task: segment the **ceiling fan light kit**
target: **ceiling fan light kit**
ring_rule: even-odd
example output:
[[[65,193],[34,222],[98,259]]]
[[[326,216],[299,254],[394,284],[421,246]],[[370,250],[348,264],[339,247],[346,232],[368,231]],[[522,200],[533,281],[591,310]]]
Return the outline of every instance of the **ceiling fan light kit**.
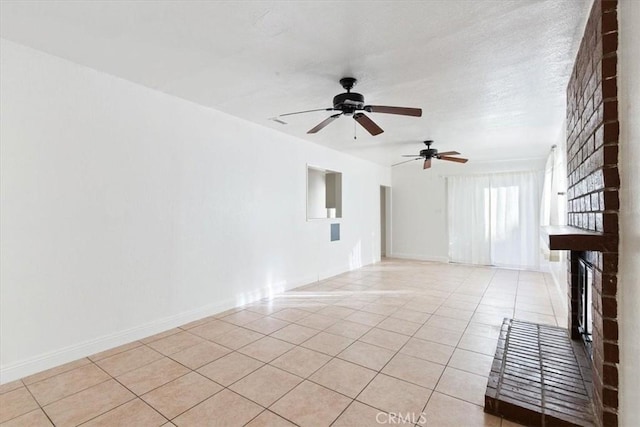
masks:
[[[281,118],[287,116],[319,111],[339,111],[339,113],[332,115],[308,131],[307,134],[315,134],[341,116],[350,116],[368,132],[373,136],[381,134],[385,131],[363,112],[372,113],[380,113],[400,115],[416,117],[421,117],[422,113],[422,109],[418,108],[366,105],[364,97],[361,93],[351,92],[358,80],[350,76],[340,79],[340,83],[346,91],[333,97],[333,107],[281,114],[270,119],[276,122],[286,124]]]

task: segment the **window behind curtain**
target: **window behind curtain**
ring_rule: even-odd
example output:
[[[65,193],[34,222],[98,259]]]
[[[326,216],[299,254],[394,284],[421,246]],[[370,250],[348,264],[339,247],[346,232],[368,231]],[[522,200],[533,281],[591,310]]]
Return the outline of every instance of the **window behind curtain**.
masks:
[[[449,238],[449,258],[453,262],[527,268],[539,268],[539,243],[540,203],[543,179],[543,171],[539,172],[522,172],[468,176],[452,176],[447,178]]]

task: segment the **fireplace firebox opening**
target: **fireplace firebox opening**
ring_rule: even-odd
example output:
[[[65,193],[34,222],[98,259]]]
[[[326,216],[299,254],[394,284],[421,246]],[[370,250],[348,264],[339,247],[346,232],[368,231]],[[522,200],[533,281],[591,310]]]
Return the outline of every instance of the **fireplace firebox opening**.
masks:
[[[587,352],[591,358],[593,358],[592,341],[593,326],[592,313],[592,296],[593,274],[593,266],[584,258],[580,256],[578,264],[578,311],[577,315],[578,319],[578,331],[585,345]]]

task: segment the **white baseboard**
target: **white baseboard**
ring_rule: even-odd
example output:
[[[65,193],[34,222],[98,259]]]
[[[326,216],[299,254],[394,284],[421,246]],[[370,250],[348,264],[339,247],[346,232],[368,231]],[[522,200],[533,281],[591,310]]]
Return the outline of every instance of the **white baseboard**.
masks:
[[[348,271],[350,271],[349,268],[344,267],[346,268],[339,268],[329,269],[319,273],[318,278],[319,280],[323,280],[328,279],[332,277],[337,276]],[[362,267],[357,267],[360,268]]]
[[[263,287],[258,289],[240,294],[222,301],[182,313],[160,319],[135,327],[89,340],[49,352],[21,361],[0,367],[0,385],[18,379],[85,357],[134,341],[139,340],[200,319],[246,304],[289,290],[318,281],[320,277],[326,278],[335,276],[349,270],[348,268],[339,268],[311,276],[299,277],[294,280]]]
[[[288,291],[299,287],[302,286],[308,285],[319,281],[318,275],[314,275],[312,276],[307,276],[298,278],[295,280],[287,283],[283,289],[284,291]]]
[[[182,313],[160,319],[135,327],[89,340],[46,353],[21,361],[0,367],[0,385],[18,379],[85,357],[134,341],[210,316],[241,305],[250,303],[266,297],[316,281],[317,279],[300,278],[303,280],[273,285],[240,294],[222,301]]]
[[[366,267],[380,262],[380,259],[369,260],[364,262],[360,265],[354,266],[356,267],[345,266],[338,268],[329,269],[319,273],[318,278],[319,281],[329,279],[333,277],[338,276],[344,273]]]
[[[449,258],[441,256],[426,256],[418,254],[397,253],[394,252],[388,257],[392,258],[396,258],[413,260],[438,262],[445,263],[449,263]]]
[[[218,303],[205,306],[198,309],[157,320],[125,330],[76,344],[2,367],[0,371],[0,383],[5,383],[91,355],[106,350],[168,330],[176,327],[229,309],[234,307],[236,299],[232,298]]]

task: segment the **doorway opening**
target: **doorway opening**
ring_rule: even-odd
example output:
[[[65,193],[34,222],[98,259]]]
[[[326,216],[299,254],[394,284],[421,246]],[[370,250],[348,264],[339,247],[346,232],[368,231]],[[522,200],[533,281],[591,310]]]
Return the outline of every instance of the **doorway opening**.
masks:
[[[386,186],[380,186],[380,249],[381,259],[391,255],[391,188]]]

